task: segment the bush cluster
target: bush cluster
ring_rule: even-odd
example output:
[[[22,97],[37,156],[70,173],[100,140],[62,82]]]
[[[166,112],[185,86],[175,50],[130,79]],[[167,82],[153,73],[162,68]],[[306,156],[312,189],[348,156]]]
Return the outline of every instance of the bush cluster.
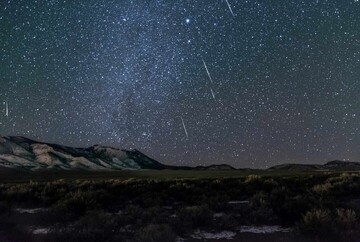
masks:
[[[242,178],[202,179],[146,180],[138,179],[91,181],[76,180],[47,182],[34,182],[14,184],[0,184],[0,231],[8,232],[18,228],[11,220],[12,207],[48,207],[44,221],[51,226],[51,232],[47,237],[52,241],[129,241],[174,241],[177,236],[187,237],[197,229],[209,230],[234,229],[241,225],[262,224],[278,224],[295,228],[297,232],[309,236],[347,235],[359,232],[356,208],[350,208],[346,201],[360,197],[360,175],[343,173],[339,175],[332,174],[313,176],[304,175],[284,177],[279,176],[267,177],[252,175]]]

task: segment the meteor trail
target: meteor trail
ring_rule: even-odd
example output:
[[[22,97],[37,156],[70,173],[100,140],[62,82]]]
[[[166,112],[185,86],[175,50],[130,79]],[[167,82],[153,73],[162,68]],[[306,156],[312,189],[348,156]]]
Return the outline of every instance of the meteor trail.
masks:
[[[5,102],[6,107],[5,112],[5,116],[8,117],[9,115],[9,111],[8,102]]]
[[[181,118],[181,119],[183,127],[185,133],[187,138],[188,138],[188,134],[184,121],[182,117]]]
[[[211,94],[214,100],[216,99],[215,96],[213,89],[210,87]]]
[[[209,78],[211,83],[213,83],[213,81],[211,77],[210,73],[204,60],[202,58],[203,63]]]
[[[228,1],[229,0],[225,0],[230,11],[233,16],[234,16],[234,14],[230,5]]]

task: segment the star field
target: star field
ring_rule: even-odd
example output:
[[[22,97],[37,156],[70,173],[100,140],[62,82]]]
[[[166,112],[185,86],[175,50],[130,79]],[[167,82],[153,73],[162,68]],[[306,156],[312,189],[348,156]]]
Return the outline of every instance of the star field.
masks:
[[[286,162],[318,163],[334,159],[360,160],[360,3],[356,0],[298,0],[284,1],[256,0],[132,1],[65,1],[18,0],[0,2],[0,111],[0,135],[21,135],[45,141],[75,146],[108,145],[124,148],[136,148],[166,164],[187,165],[204,165],[216,163],[227,163],[236,167],[262,168]]]

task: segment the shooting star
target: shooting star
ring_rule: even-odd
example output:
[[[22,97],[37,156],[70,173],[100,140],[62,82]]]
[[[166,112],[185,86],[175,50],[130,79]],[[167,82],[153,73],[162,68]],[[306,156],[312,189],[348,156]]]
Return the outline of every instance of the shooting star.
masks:
[[[188,134],[184,121],[182,117],[181,118],[181,119],[183,127],[185,133],[187,138],[188,138]]]
[[[211,77],[210,73],[204,60],[205,59],[202,59],[203,63],[209,78],[211,83],[213,83],[213,81]]]
[[[235,16],[232,10],[231,6],[228,1],[229,0],[225,0],[230,11],[233,17],[234,16]]]
[[[214,92],[212,88],[210,87],[211,94],[214,100],[216,100]]]
[[[5,106],[5,116],[8,117],[9,115],[9,111],[8,102],[4,102]]]

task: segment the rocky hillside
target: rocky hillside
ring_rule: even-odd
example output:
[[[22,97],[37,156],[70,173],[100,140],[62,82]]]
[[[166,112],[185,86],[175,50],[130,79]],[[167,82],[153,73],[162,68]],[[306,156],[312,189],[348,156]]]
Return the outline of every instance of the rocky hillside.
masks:
[[[149,157],[137,150],[123,150],[111,147],[97,145],[86,148],[77,148],[42,142],[35,141],[27,138],[16,136],[0,136],[0,170],[6,170],[15,168],[22,170],[32,170],[49,169],[70,170],[76,169],[87,170],[132,170],[149,169],[160,170],[165,169],[180,170],[223,170],[236,169],[228,165],[218,165],[191,167],[175,166],[165,165]]]
[[[97,145],[86,148],[77,148],[35,141],[27,138],[7,136],[8,137],[0,137],[0,167],[5,168],[13,168],[33,170],[49,168],[69,170],[70,169],[84,169],[88,170],[109,169],[127,170],[148,169],[165,169],[168,167],[150,158],[137,150],[122,150],[114,148]]]

